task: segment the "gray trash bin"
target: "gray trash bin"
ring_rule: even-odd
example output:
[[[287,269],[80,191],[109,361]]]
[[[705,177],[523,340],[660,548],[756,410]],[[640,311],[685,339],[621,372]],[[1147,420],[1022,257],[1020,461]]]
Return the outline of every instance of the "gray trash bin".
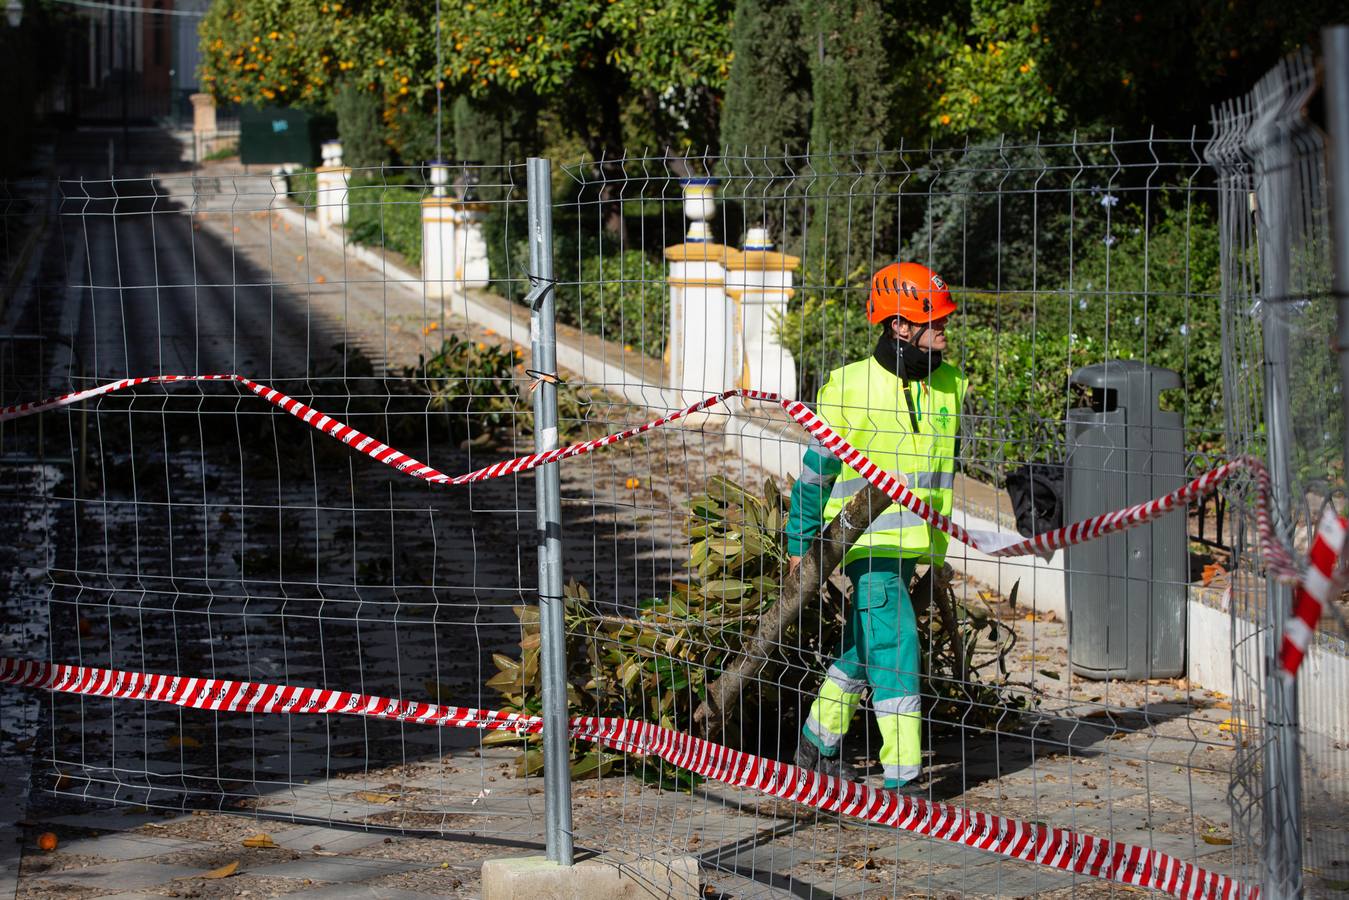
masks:
[[[1117,678],[1134,680],[1178,676],[1185,671],[1188,565],[1185,511],[1178,510],[1148,524],[1068,548],[1065,557],[1070,664],[1075,673],[1094,679]],[[1129,359],[1084,367],[1073,373],[1070,382],[1090,390],[1091,406],[1068,410],[1065,476],[1065,523],[1070,523],[1157,497],[1184,484],[1183,415],[1160,410],[1160,392],[1182,386],[1179,374]]]

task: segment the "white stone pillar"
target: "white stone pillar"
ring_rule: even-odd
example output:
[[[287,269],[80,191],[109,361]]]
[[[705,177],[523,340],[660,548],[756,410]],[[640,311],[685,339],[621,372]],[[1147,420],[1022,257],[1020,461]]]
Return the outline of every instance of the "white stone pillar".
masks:
[[[483,228],[483,223],[489,204],[468,200],[459,200],[452,203],[451,214],[453,225],[452,270],[455,278],[454,289],[462,291],[468,289],[485,289],[489,282],[488,250]]]
[[[453,205],[455,201],[445,197],[430,196],[422,199],[422,276],[425,283],[426,296],[430,298],[448,298],[455,287],[454,250],[456,241]]]
[[[732,307],[725,290],[725,270],[723,266],[728,248],[716,243],[687,242],[665,249],[664,254],[669,264],[669,273],[666,280],[670,294],[670,328],[668,340],[668,377],[670,386],[681,391],[683,402],[690,404],[710,394],[727,390],[733,386],[736,370],[731,352],[734,340]]]
[[[275,195],[273,202],[273,206],[280,206],[284,204],[289,192],[288,176],[283,166],[273,167],[270,177],[270,182]]]
[[[328,141],[323,144],[321,149],[323,164],[316,169],[316,196],[318,232],[323,235],[331,228],[344,226],[348,219],[348,188],[351,170],[343,165],[341,144],[337,141]]]
[[[453,209],[454,202],[448,196],[447,186],[450,182],[448,163],[433,160],[428,165],[433,194],[422,201],[422,274],[427,297],[439,299],[449,297],[453,289],[455,232]]]
[[[689,223],[684,243],[666,248],[664,255],[669,264],[667,283],[670,294],[670,316],[665,357],[667,379],[670,386],[680,391],[684,403],[691,403],[708,395],[730,389],[734,384],[736,369],[733,359],[734,325],[731,305],[726,294],[724,261],[729,248],[712,241],[709,221],[716,216],[715,195],[717,178],[687,178],[682,180],[684,214]]]
[[[735,386],[774,392],[787,397],[795,397],[797,389],[797,369],[793,355],[777,340],[777,323],[787,310],[789,300],[794,296],[793,275],[800,265],[799,258],[775,252],[763,228],[750,228],[746,234],[743,251],[729,251],[724,264],[726,291],[734,306],[735,341],[732,353],[736,367]]]
[[[217,108],[213,97],[207,93],[195,93],[188,96],[193,108],[193,134],[199,136],[214,136],[218,130],[217,121]]]

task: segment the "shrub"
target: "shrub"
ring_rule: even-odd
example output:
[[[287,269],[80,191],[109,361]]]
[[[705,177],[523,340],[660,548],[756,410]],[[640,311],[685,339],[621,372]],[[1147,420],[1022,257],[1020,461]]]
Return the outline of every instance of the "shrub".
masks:
[[[970,397],[967,409],[973,472],[996,483],[1002,479],[1004,464],[1061,457],[1065,411],[1076,403],[1068,394],[1068,376],[1078,367],[1115,359],[1136,359],[1177,371],[1183,377],[1188,450],[1221,448],[1223,426],[1219,234],[1212,210],[1204,204],[1184,202],[1184,196],[1161,194],[1150,210],[1127,206],[1111,216],[1109,233],[1099,233],[1082,248],[1071,271],[1053,289],[1021,293],[959,292],[960,309],[948,333],[952,345],[946,356],[970,375]],[[828,295],[810,294],[784,317],[778,329],[782,342],[796,354],[801,376],[801,397],[812,399],[830,370],[871,353],[877,330],[865,321],[863,289],[841,288]]]
[[[353,177],[349,190],[349,216],[347,226],[348,239],[355,243],[392,250],[402,254],[413,267],[420,267],[422,246],[422,223],[421,200],[426,193],[421,187],[399,184],[398,180],[409,180],[410,176],[394,176],[386,179]]]
[[[338,132],[342,142],[344,163],[353,168],[376,168],[390,163],[390,155],[385,132],[380,120],[381,101],[379,96],[367,90],[363,90],[356,83],[346,82],[334,93],[333,104],[337,119]]]
[[[315,208],[317,195],[317,175],[313,170],[303,169],[291,173],[287,178],[288,192],[291,200],[307,211]]]
[[[580,264],[579,285],[560,287],[557,308],[558,320],[605,339],[628,346],[649,355],[659,357],[664,351],[668,329],[667,315],[668,299],[663,267],[638,250],[629,250],[618,254],[586,257]]]

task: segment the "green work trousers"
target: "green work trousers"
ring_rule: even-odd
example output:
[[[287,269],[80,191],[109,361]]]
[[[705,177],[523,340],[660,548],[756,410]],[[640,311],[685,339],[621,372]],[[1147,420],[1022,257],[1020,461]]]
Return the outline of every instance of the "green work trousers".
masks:
[[[921,703],[919,691],[920,663],[916,617],[907,591],[916,567],[916,560],[874,556],[849,563],[844,571],[854,585],[841,655],[831,664],[802,732],[825,756],[836,756],[865,688],[870,687],[873,707],[882,736],[881,757],[886,787],[897,787],[917,778],[921,769]]]

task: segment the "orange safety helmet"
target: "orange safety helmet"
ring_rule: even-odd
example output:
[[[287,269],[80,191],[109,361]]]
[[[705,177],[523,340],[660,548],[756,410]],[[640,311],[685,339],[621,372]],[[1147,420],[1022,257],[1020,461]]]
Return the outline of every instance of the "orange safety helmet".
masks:
[[[933,271],[919,263],[901,262],[885,266],[873,275],[866,316],[871,324],[879,324],[894,316],[919,324],[926,324],[952,314],[957,308],[944,281]]]

